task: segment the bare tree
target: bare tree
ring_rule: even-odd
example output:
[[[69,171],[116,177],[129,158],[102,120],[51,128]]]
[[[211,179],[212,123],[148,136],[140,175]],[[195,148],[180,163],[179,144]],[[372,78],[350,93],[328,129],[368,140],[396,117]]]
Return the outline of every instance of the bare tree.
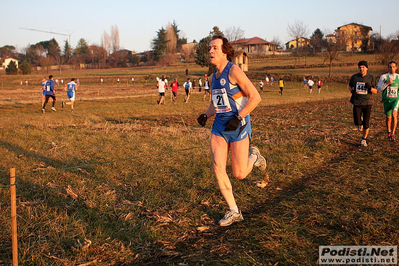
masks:
[[[332,69],[333,62],[337,59],[338,59],[339,52],[345,47],[346,43],[346,42],[339,39],[335,41],[328,41],[324,38],[323,37],[323,42],[327,47],[326,51],[324,52],[323,53],[324,60],[323,65],[325,61],[328,61],[329,69],[329,77],[331,77]],[[328,35],[330,34],[326,34],[326,36]]]
[[[306,24],[302,21],[298,21],[296,20],[294,24],[288,24],[287,28],[287,32],[290,37],[296,40],[297,48],[299,48],[298,45],[298,39],[302,37],[305,37],[308,33],[308,28]]]
[[[244,33],[246,32],[239,27],[232,26],[232,27],[227,28],[225,31],[225,36],[230,42],[239,40],[244,38]]]
[[[302,21],[300,21],[296,20],[294,24],[288,24],[287,28],[287,32],[290,37],[296,40],[296,48],[294,52],[294,55],[299,56],[300,53],[303,49],[305,52],[305,65],[306,63],[306,58],[307,52],[306,39],[305,40],[305,46],[303,47],[299,47],[299,39],[301,38],[307,38],[305,37],[308,33],[308,28],[306,24]],[[297,62],[296,57],[295,58],[295,67]]]
[[[111,25],[111,34],[110,34],[112,46],[112,52],[115,52],[120,50],[120,44],[119,31],[117,25],[113,25],[112,27]]]
[[[328,61],[329,65],[329,77],[331,77],[332,67],[333,61],[338,58],[338,53],[340,50],[339,45],[335,43],[329,43],[327,49],[323,54],[325,62],[326,61]]]
[[[391,61],[396,59],[399,58],[399,40],[391,39],[392,40],[386,39],[388,40],[382,40],[382,43],[379,49],[379,53],[378,58],[381,62],[383,64],[387,64]]]
[[[107,52],[102,46],[92,45],[88,48],[90,49],[90,53],[89,58],[91,62],[92,66],[92,68],[104,68],[105,66],[107,56]]]
[[[282,43],[278,36],[273,36],[273,38],[271,42],[277,45],[279,46],[277,47],[282,47]]]
[[[166,44],[167,49],[167,53],[173,53],[176,51],[177,43],[177,35],[176,35],[174,27],[170,24],[172,23],[168,23],[168,24],[166,27],[166,38],[168,41]]]
[[[108,56],[111,52],[111,38],[109,34],[104,30],[104,32],[101,39],[101,45],[107,53]]]

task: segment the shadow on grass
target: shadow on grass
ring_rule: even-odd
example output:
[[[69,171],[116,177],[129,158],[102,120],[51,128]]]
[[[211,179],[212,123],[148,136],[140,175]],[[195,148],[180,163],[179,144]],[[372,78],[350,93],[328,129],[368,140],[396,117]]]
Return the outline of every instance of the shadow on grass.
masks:
[[[22,155],[24,157],[33,159],[45,163],[47,167],[50,166],[56,168],[56,171],[64,171],[75,172],[77,168],[83,168],[89,172],[93,172],[95,167],[92,165],[98,162],[90,162],[84,161],[81,165],[77,165],[76,161],[77,162],[82,161],[78,158],[69,158],[69,164],[62,160],[53,159],[51,158],[22,148],[18,145],[13,144],[0,140],[0,146],[18,155]],[[44,170],[40,172],[47,172],[53,169]],[[37,174],[34,171],[31,175]],[[24,174],[27,175],[29,174]]]

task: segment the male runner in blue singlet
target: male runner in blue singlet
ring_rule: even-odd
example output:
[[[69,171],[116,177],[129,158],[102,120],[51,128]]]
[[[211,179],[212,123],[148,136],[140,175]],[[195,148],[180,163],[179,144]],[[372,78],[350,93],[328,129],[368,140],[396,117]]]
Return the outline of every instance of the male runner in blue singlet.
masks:
[[[250,113],[260,102],[261,98],[257,90],[241,69],[236,65],[231,62],[234,52],[233,48],[226,38],[218,36],[214,36],[209,46],[210,63],[216,65],[216,70],[210,77],[210,85],[212,89],[212,100],[206,111],[197,118],[200,125],[205,126],[207,118],[216,115],[211,133],[211,149],[213,161],[213,169],[217,179],[220,190],[229,207],[223,219],[219,221],[219,226],[228,226],[235,222],[243,221],[243,216],[237,206],[233,193],[231,183],[226,171],[226,167],[229,149],[231,152],[231,156],[233,175],[239,179],[244,179],[252,170],[254,165],[264,171],[266,167],[266,160],[260,153],[258,148],[254,146],[249,147],[251,135]]]

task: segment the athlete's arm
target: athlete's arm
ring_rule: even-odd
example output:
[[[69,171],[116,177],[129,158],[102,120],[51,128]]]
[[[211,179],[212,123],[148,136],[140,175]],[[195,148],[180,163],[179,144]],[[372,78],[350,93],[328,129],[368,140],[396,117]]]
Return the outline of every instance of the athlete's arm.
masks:
[[[379,82],[377,87],[377,91],[380,92],[381,90],[385,90],[385,88],[389,86],[391,83],[392,85],[392,82],[390,78],[389,80],[386,84],[384,81],[384,76],[386,75],[382,75],[379,80]]]
[[[370,83],[371,87],[370,91],[373,95],[374,94],[378,93],[378,91],[375,85],[375,77],[373,77],[373,80],[371,84]]]
[[[206,114],[208,118],[214,115],[215,115],[216,112],[213,104],[213,100],[212,99],[207,109],[204,113]],[[212,86],[212,82],[213,74],[211,74],[208,80],[208,84],[211,91]]]
[[[239,113],[242,117],[246,117],[261,101],[261,96],[246,75],[237,65],[233,65],[230,70],[229,75],[229,79],[232,84],[237,84],[242,90],[248,98],[248,102],[247,103],[244,107]]]
[[[53,90],[54,94],[55,92],[55,83],[52,79],[51,85],[50,85]]]

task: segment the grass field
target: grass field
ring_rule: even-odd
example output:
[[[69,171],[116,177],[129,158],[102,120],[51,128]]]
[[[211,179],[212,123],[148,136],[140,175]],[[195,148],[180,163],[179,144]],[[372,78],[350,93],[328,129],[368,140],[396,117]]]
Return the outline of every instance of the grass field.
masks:
[[[213,119],[203,128],[196,124],[196,118],[209,104],[202,101],[202,93],[194,92],[189,104],[183,104],[183,89],[176,104],[172,104],[169,97],[165,106],[156,106],[157,94],[153,84],[146,84],[144,76],[156,77],[154,70],[141,70],[143,79],[133,86],[122,84],[118,87],[110,82],[102,87],[94,82],[101,74],[117,75],[122,73],[88,71],[84,73],[74,112],[57,104],[57,112],[40,113],[40,92],[35,88],[18,87],[18,81],[3,77],[0,130],[0,161],[1,185],[6,186],[9,181],[9,169],[15,166],[17,175],[18,233],[20,265],[317,265],[319,245],[397,245],[399,239],[398,210],[399,206],[398,143],[387,142],[382,108],[378,100],[380,95],[375,96],[368,147],[359,147],[361,135],[352,124],[352,108],[346,86],[342,84],[324,84],[322,92],[309,94],[300,82],[287,82],[283,97],[279,96],[277,86],[265,88],[260,106],[252,113],[253,143],[259,147],[269,163],[266,173],[254,172],[243,181],[232,179],[236,198],[246,220],[226,228],[220,228],[217,224],[227,207],[219,191],[212,171],[209,144],[210,130]],[[10,193],[8,188],[0,188],[0,265],[11,265]],[[181,71],[172,69],[167,71],[172,77]],[[85,77],[93,77],[93,83],[84,84]],[[59,92],[59,101],[67,99],[65,93]]]

